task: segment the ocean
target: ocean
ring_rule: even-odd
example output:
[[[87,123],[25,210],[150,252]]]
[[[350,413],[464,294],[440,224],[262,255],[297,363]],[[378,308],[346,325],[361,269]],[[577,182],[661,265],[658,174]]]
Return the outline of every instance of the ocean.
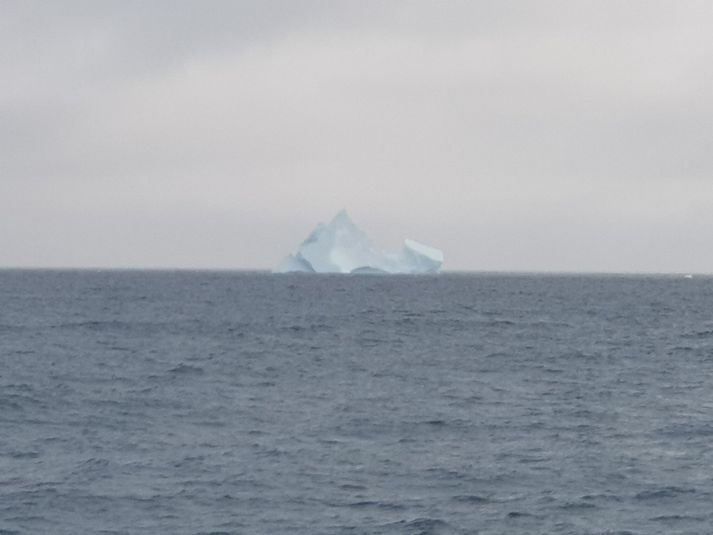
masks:
[[[367,276],[277,275],[249,272],[0,270],[0,534],[351,534],[713,534],[713,278],[670,276],[443,274],[435,276]]]

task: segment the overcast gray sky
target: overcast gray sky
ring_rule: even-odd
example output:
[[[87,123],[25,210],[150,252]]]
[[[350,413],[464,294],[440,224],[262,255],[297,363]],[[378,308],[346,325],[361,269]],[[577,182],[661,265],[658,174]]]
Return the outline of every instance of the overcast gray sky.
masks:
[[[713,2],[707,1],[332,1],[62,1],[0,0],[0,266],[269,268],[294,249],[318,221],[329,220],[341,207],[385,249],[397,249],[407,236],[445,250],[446,269],[687,272],[713,272]]]

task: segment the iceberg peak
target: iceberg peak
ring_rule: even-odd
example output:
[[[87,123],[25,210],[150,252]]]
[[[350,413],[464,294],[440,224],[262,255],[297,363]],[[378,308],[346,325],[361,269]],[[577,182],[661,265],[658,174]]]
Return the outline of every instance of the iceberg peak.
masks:
[[[318,273],[433,273],[438,272],[444,260],[443,253],[439,250],[412,240],[405,240],[403,252],[396,254],[386,254],[376,249],[366,234],[356,226],[344,208],[327,224],[320,223],[301,244],[295,254],[289,254],[273,271],[277,273],[299,272]]]
[[[339,224],[350,225],[355,226],[353,222],[346,209],[342,209],[336,214],[332,220],[331,224]]]

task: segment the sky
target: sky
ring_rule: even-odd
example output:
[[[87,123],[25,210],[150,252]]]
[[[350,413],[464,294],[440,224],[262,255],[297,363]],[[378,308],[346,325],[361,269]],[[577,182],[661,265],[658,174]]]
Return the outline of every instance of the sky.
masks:
[[[707,0],[561,1],[201,0],[110,0],[64,1],[0,0],[0,267],[66,267],[270,269],[297,246],[319,221],[327,221],[342,208],[385,250],[398,250],[404,238],[413,238],[444,250],[447,270],[713,273],[713,3]]]

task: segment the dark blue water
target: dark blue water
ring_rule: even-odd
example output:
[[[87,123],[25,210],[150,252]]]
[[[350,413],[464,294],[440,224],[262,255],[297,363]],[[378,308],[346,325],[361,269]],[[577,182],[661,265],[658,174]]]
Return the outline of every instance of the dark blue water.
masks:
[[[0,271],[0,534],[208,534],[504,534],[569,533],[701,534],[713,532],[713,278],[645,277],[443,275],[430,277],[328,276],[275,276],[249,273]]]

